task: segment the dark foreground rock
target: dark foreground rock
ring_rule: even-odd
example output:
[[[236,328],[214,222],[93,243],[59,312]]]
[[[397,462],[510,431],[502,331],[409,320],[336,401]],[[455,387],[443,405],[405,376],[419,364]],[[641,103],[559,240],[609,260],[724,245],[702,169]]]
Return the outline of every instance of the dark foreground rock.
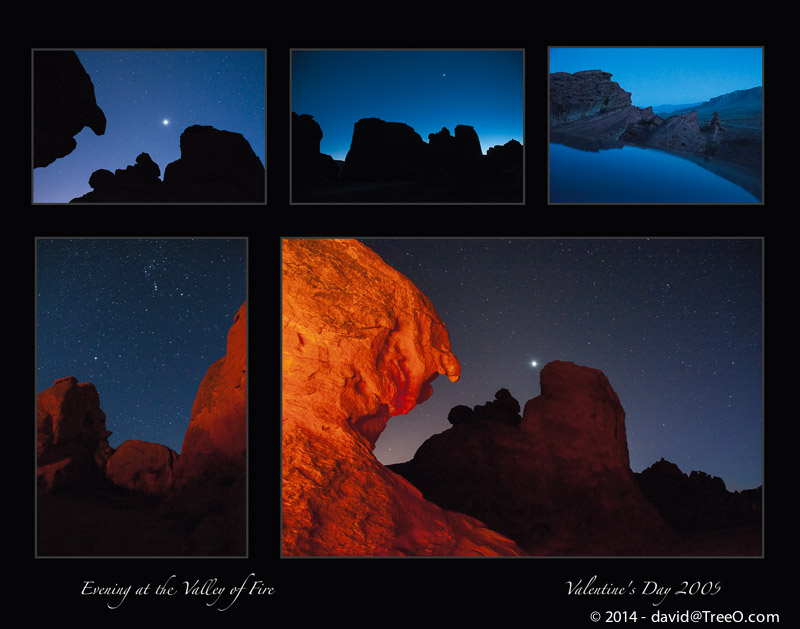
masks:
[[[355,123],[352,142],[340,174],[319,152],[318,141],[322,133],[317,124],[310,140],[306,140],[311,116],[293,116],[293,155],[297,153],[298,161],[293,161],[293,200],[300,202],[378,202],[385,203],[408,202],[482,202],[519,203],[523,197],[523,146],[513,139],[505,145],[492,148],[483,156],[475,128],[467,125],[456,125],[453,136],[446,127],[429,135],[427,144],[410,125],[399,122],[387,122],[377,118],[364,118]]]
[[[241,134],[217,129],[209,126],[194,125],[185,129],[180,138],[181,157],[165,167],[163,181],[159,178],[161,170],[146,152],[136,157],[136,163],[113,173],[105,169],[96,170],[89,179],[92,191],[70,202],[79,203],[263,203],[265,199],[265,169],[250,145]]]
[[[78,146],[74,136],[87,126],[97,135],[103,135],[106,127],[106,117],[96,102],[93,84],[75,52],[61,50],[49,51],[33,52],[33,156],[34,168],[47,166],[59,158],[70,154]]]
[[[457,405],[448,417],[453,427],[426,440],[409,462],[388,466],[421,490],[425,498],[446,509],[466,513],[512,539],[530,555],[612,556],[755,555],[761,554],[759,521],[728,509],[717,537],[707,536],[708,527],[680,528],[665,502],[687,499],[686,488],[667,479],[665,488],[648,475],[639,478],[629,467],[624,409],[609,382],[601,371],[558,361],[546,364],[541,373],[541,395],[527,402],[520,419],[519,406],[507,390],[499,390],[494,401],[471,408]],[[704,488],[690,498],[686,510],[710,494]],[[708,505],[704,514],[721,505],[723,498]],[[652,499],[659,494],[664,500]]]

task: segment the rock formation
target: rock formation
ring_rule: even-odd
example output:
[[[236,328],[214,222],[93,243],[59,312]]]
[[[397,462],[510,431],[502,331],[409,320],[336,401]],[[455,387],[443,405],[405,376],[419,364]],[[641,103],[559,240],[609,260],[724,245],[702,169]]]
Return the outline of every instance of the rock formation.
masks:
[[[34,167],[44,167],[72,152],[78,144],[74,138],[86,125],[97,135],[103,135],[106,127],[105,115],[96,102],[93,84],[74,51],[53,50],[33,51],[33,155]]]
[[[599,70],[588,70],[574,73],[558,72],[550,74],[550,114],[551,126],[569,123],[613,110],[632,107],[631,94],[621,89],[618,83],[610,80],[613,74]]]
[[[246,386],[247,330],[246,303],[241,306],[228,333],[226,354],[210,366],[198,389],[180,456],[165,446],[137,440],[124,441],[115,451],[108,446],[105,414],[99,409],[99,397],[92,383],[78,384],[74,377],[63,378],[37,396],[38,417],[37,444],[39,486],[37,512],[39,554],[48,555],[141,555],[242,556],[246,554],[247,511],[246,506],[246,429],[247,397]]]
[[[373,181],[380,180],[413,179],[421,176],[428,168],[429,157],[426,144],[415,130],[407,124],[396,122],[386,122],[377,118],[365,118],[355,123],[351,146],[346,157],[341,176],[343,180]]]
[[[141,153],[136,159],[136,164],[112,173],[105,169],[94,171],[89,180],[92,191],[70,202],[77,203],[217,203],[221,202],[240,203],[265,202],[265,169],[247,141],[241,134],[217,129],[207,126],[194,125],[185,129],[180,138],[181,158],[165,166],[163,182],[160,178],[160,168],[147,153]]]
[[[330,163],[322,162],[327,176],[309,180],[310,169],[303,165],[328,156],[319,156],[317,144],[322,132],[309,116],[292,117],[298,129],[308,128],[308,134],[293,135],[293,152],[308,156],[295,165],[297,176],[293,173],[293,190],[298,201],[373,202],[517,202],[522,200],[523,182],[523,147],[517,140],[510,140],[505,146],[491,148],[492,156],[483,155],[477,133],[472,126],[456,125],[453,136],[446,127],[429,135],[427,144],[414,129],[405,123],[384,121],[377,118],[366,118],[355,122],[352,142],[338,180]]]
[[[529,555],[627,555],[656,554],[670,543],[672,532],[640,491],[629,465],[623,408],[605,376],[598,370],[557,361],[549,363],[540,372],[541,395],[527,402],[518,426],[512,421],[498,421],[489,413],[473,414],[472,420],[455,422],[453,427],[426,440],[410,462],[389,466],[419,488],[424,496],[442,507],[466,513],[515,540]],[[501,401],[512,419],[513,397],[502,389],[491,407]]]
[[[116,448],[106,464],[106,477],[117,486],[130,490],[150,495],[166,495],[173,487],[173,472],[178,456],[174,451],[164,445],[137,440],[127,440]]]
[[[384,263],[379,256],[356,240],[283,240],[282,312],[283,368],[282,391],[283,555],[513,555],[522,553],[514,543],[469,516],[448,512],[423,499],[417,488],[379,463],[371,451],[390,417],[407,412],[433,394],[432,382],[440,373],[457,382],[461,367],[450,346],[449,335],[431,303],[408,279]]]
[[[292,145],[292,183],[295,191],[303,187],[314,185],[318,183],[338,179],[339,167],[331,156],[320,152],[320,145],[323,135],[321,128],[311,115],[305,114],[299,115],[292,111],[291,141]]]
[[[172,201],[191,202],[265,202],[265,168],[246,139],[239,133],[214,129],[210,126],[193,125],[185,129],[180,138],[181,158],[165,166],[164,185],[167,197]]]
[[[684,473],[675,464],[662,459],[636,475],[637,481],[646,497],[658,510],[667,523],[674,529],[681,532],[714,530],[743,526],[760,527],[762,516],[762,493],[761,488],[739,492],[728,491],[723,480],[700,471],[693,471],[688,475]]]
[[[103,478],[106,464],[113,451],[110,447],[107,439],[112,433],[105,428],[106,417],[100,407],[99,394],[92,383],[79,383],[74,376],[57,379],[52,386],[37,395],[37,476],[39,490],[46,493],[67,486],[93,485]]]

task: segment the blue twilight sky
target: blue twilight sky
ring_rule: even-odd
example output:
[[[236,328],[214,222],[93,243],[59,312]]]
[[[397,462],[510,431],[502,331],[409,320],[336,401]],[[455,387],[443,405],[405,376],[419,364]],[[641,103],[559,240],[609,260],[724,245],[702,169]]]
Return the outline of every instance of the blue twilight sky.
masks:
[[[394,268],[408,277],[431,301],[449,332],[452,349],[461,364],[461,379],[454,384],[442,375],[433,382],[434,395],[405,415],[393,416],[376,443],[375,456],[385,464],[408,461],[427,438],[451,427],[446,417],[453,406],[486,404],[500,388],[507,388],[522,406],[540,393],[539,370],[553,359],[603,370],[624,408],[631,469],[637,473],[664,457],[687,474],[695,470],[721,477],[730,491],[762,485],[763,445],[763,242],[755,239],[360,239]]]
[[[344,161],[351,143],[354,124],[362,118],[376,117],[388,122],[401,122],[410,125],[426,143],[429,135],[446,127],[453,135],[455,126],[461,124],[475,127],[484,152],[489,148],[514,139],[523,144],[524,98],[523,50],[368,50],[346,51],[320,50],[294,50],[291,55],[291,109],[298,114],[309,114],[320,124],[323,134],[320,151]]]
[[[655,106],[667,104],[690,104],[706,101],[721,94],[762,85],[762,73],[763,49],[758,47],[737,48],[564,48],[554,47],[549,49],[549,72],[570,72],[597,69],[609,72],[622,89],[631,93],[632,104],[639,107]]]
[[[44,168],[35,168],[33,174],[33,201],[39,203],[65,203],[92,190],[87,181],[94,171],[103,168],[113,172],[134,164],[139,153],[146,152],[160,168],[162,179],[166,165],[180,158],[180,135],[187,127],[197,124],[242,134],[265,165],[265,88],[266,52],[261,50],[75,50],[94,86],[96,101],[105,114],[107,125],[104,135],[97,136],[87,127],[76,135],[77,147],[73,152]]]

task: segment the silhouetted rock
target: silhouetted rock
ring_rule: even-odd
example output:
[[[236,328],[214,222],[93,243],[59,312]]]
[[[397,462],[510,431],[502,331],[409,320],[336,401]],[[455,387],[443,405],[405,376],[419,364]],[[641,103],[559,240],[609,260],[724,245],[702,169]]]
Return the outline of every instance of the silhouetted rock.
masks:
[[[72,152],[77,144],[74,136],[87,126],[97,135],[103,135],[106,127],[105,115],[96,102],[93,84],[75,52],[58,50],[54,51],[33,51],[33,153],[34,167],[43,167]]]
[[[339,167],[331,156],[320,152],[320,144],[323,134],[319,125],[311,115],[305,114],[299,115],[292,111],[291,141],[292,145],[292,184],[296,193],[300,188],[314,185],[318,183],[338,179]]]
[[[37,395],[37,476],[40,491],[47,492],[66,486],[93,485],[103,478],[106,463],[112,452],[107,440],[111,433],[105,426],[106,417],[100,407],[98,392],[92,383],[79,383],[74,376],[57,379],[52,386]]]
[[[429,300],[407,278],[385,264],[379,256],[359,242],[351,240],[290,240],[283,240],[282,471],[282,548],[284,555],[336,555],[359,556],[409,555],[518,555],[522,552],[513,542],[465,514],[448,512],[423,499],[418,490],[379,463],[371,451],[390,417],[408,412],[433,394],[432,381],[441,373],[456,381],[461,367],[451,350],[447,330]]]
[[[729,492],[722,479],[700,471],[693,471],[688,476],[674,464],[663,458],[635,476],[644,494],[674,529],[682,532],[715,530],[724,528],[762,525],[761,488],[739,492]]]
[[[173,471],[178,455],[172,450],[164,445],[137,440],[127,440],[115,449],[106,466],[106,477],[117,486],[134,491],[152,495],[162,495],[167,493],[172,489],[173,477]]]
[[[451,424],[456,425],[474,421],[497,422],[517,427],[521,420],[519,403],[510,393],[507,389],[503,388],[496,393],[494,401],[490,401],[483,405],[477,405],[472,409],[463,405],[459,405],[451,409],[448,418]]]
[[[386,122],[377,118],[365,118],[355,123],[352,141],[341,175],[342,179],[348,181],[363,181],[416,179],[427,171],[429,157],[427,146],[419,135],[407,124],[396,122]]]
[[[641,555],[661,552],[671,544],[672,532],[642,494],[629,467],[623,408],[605,376],[598,370],[557,361],[549,363],[540,372],[541,395],[527,403],[518,426],[512,421],[478,421],[479,415],[511,418],[520,407],[506,389],[497,393],[496,400],[474,410],[472,419],[462,406],[454,418],[467,417],[449,429],[426,440],[410,462],[388,466],[411,481],[430,500],[444,508],[467,513],[514,540],[530,555]]]
[[[158,202],[163,201],[164,195],[160,169],[147,153],[141,153],[136,159],[136,164],[127,166],[124,170],[118,169],[113,173],[105,169],[100,169],[94,172],[89,179],[89,183],[93,190],[72,202],[102,202],[111,203]]]
[[[252,203],[265,201],[265,169],[247,141],[241,134],[218,130],[212,127],[195,125],[187,128],[180,137],[181,158],[166,166],[163,181],[159,178],[161,170],[148,153],[141,153],[136,159],[136,164],[112,172],[100,168],[92,174],[89,181],[92,191],[71,201],[75,203]]]
[[[245,138],[239,133],[214,129],[210,126],[195,125],[185,129],[180,138],[181,158],[167,165],[164,172],[165,194],[169,200],[177,202],[265,202],[265,168]]]

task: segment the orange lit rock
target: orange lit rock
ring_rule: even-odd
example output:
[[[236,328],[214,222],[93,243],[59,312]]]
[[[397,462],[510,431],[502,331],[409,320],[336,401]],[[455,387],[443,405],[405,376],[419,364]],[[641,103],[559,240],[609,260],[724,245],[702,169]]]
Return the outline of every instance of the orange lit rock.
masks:
[[[123,488],[149,494],[161,495],[171,490],[173,479],[173,468],[179,457],[174,451],[164,445],[137,440],[126,440],[116,449],[106,465],[106,477],[115,484]]]
[[[431,303],[408,279],[384,263],[380,257],[356,240],[283,240],[283,339],[282,420],[283,448],[283,553],[287,555],[513,555],[522,553],[513,542],[470,517],[442,509],[423,499],[419,491],[380,463],[371,452],[389,417],[407,412],[433,394],[431,383],[440,373],[457,382],[461,367],[451,350],[448,333]]]
[[[210,475],[236,476],[244,472],[246,465],[246,422],[247,400],[246,387],[247,341],[246,302],[240,308],[228,333],[226,355],[212,364],[201,382],[192,408],[190,423],[185,434],[180,457],[176,466],[176,484],[180,486]]]
[[[111,433],[105,426],[106,416],[100,407],[99,394],[92,383],[78,383],[77,378],[69,376],[56,380],[52,386],[37,395],[37,474],[40,489],[48,491],[67,484],[82,484],[95,481],[102,476],[107,461],[112,452],[107,440]]]

